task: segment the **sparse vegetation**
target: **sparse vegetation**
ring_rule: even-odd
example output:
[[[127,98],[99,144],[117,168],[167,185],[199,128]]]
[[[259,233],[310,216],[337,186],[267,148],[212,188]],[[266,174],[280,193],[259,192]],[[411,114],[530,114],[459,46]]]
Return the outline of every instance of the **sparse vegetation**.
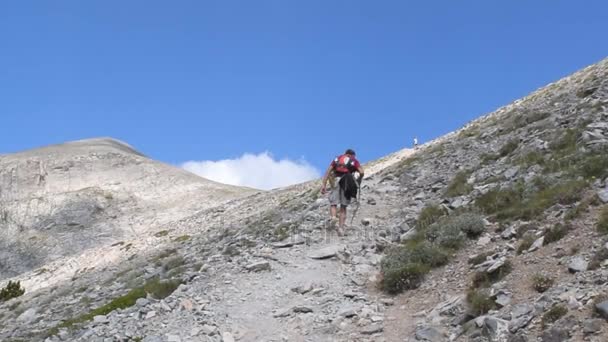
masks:
[[[520,243],[518,247],[517,252],[518,254],[522,254],[523,252],[527,250],[532,246],[535,241],[535,238],[531,235],[526,235]]]
[[[512,152],[516,150],[519,145],[519,140],[517,139],[513,139],[508,141],[505,145],[503,145],[499,151],[499,157],[504,157],[509,156]]]
[[[539,219],[545,210],[556,204],[560,204],[565,205],[574,203],[581,199],[583,190],[587,187],[587,182],[580,180],[572,180],[546,187],[542,184],[537,184],[537,191],[527,193],[524,183],[518,183],[510,188],[502,189],[496,188],[477,198],[476,204],[485,214],[494,215],[495,219],[502,221]]]
[[[485,289],[470,288],[466,297],[471,313],[476,316],[480,316],[497,307],[495,302],[490,296]]]
[[[47,332],[47,336],[51,336],[57,334],[60,328],[67,328],[69,329],[78,324],[92,320],[96,315],[106,315],[117,309],[124,309],[133,306],[139,298],[145,298],[147,294],[148,294],[157,299],[163,299],[173,293],[180,284],[177,280],[161,281],[157,278],[153,278],[143,286],[135,288],[128,292],[128,293],[113,300],[108,303],[85,314],[66,320],[57,326],[51,329]]]
[[[162,230],[160,231],[155,233],[154,236],[158,238],[166,236],[170,233],[169,232],[168,230]]]
[[[596,193],[591,196],[587,197],[580,201],[580,202],[576,207],[572,208],[566,212],[565,219],[566,221],[570,221],[574,220],[578,218],[583,214],[588,212],[590,207],[597,206],[601,203],[599,198]]]
[[[410,289],[417,288],[431,268],[445,265],[448,261],[449,255],[440,248],[432,245],[425,241],[415,241],[407,245],[390,248],[382,260],[381,265],[382,278],[379,285],[382,290],[388,293],[395,294]]]
[[[564,306],[559,304],[554,306],[548,311],[543,315],[541,323],[542,327],[544,328],[560,319],[568,313],[568,309]]]
[[[541,152],[537,151],[532,151],[527,153],[517,161],[519,164],[525,167],[528,167],[534,165],[544,165],[545,161],[544,156]]]
[[[182,235],[178,237],[175,238],[174,241],[179,242],[183,242],[187,241],[191,239],[191,236],[186,234],[187,235]]]
[[[604,206],[601,210],[599,214],[598,220],[596,226],[597,229],[600,233],[604,234],[608,234],[608,206]]]
[[[560,240],[567,235],[570,230],[572,230],[572,227],[570,225],[564,224],[559,223],[552,228],[545,231],[543,245],[546,245]]]
[[[19,297],[25,293],[25,290],[21,285],[19,281],[9,281],[7,285],[3,288],[0,291],[0,302],[8,301],[9,300],[13,298]]]
[[[425,229],[432,224],[438,221],[443,216],[447,215],[447,210],[439,205],[427,205],[422,209],[420,213],[416,224],[418,229],[421,230]]]
[[[185,261],[183,257],[178,255],[167,260],[163,265],[164,272],[165,271],[169,271],[185,264]]]
[[[537,274],[533,276],[532,281],[533,281],[532,286],[537,292],[542,293],[546,291],[554,285],[554,279],[550,277],[546,276],[542,274]]]
[[[445,192],[445,196],[450,197],[455,197],[465,195],[470,193],[473,189],[472,185],[468,184],[467,180],[471,174],[471,171],[461,171],[456,174],[448,186]]]

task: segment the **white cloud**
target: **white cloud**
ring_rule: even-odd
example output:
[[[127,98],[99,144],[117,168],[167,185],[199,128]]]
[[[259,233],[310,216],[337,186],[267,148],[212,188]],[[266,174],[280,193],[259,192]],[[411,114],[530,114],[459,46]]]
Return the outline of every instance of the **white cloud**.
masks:
[[[205,178],[222,183],[234,185],[243,186],[266,190],[282,187],[307,181],[320,177],[319,171],[304,160],[294,161],[287,159],[277,160],[268,152],[264,152],[256,155],[247,153],[236,159],[229,159],[217,161],[189,161],[181,164],[184,169]]]

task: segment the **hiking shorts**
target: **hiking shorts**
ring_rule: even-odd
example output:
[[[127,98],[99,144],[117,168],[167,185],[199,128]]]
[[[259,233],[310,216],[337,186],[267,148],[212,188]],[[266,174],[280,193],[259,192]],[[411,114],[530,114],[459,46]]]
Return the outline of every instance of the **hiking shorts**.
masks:
[[[335,206],[347,207],[350,204],[351,200],[346,198],[344,192],[344,190],[339,186],[340,177],[336,177],[335,179],[334,186],[331,190],[329,194],[329,199],[330,205]]]

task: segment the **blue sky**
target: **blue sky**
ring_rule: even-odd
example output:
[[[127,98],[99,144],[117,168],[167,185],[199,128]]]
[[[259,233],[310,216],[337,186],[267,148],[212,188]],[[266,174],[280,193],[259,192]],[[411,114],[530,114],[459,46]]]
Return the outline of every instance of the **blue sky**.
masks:
[[[187,161],[216,161],[269,151],[274,159],[305,160],[318,170],[324,169],[331,158],[348,147],[354,148],[362,162],[375,159],[411,144],[414,134],[423,142],[450,132],[471,120],[607,56],[608,2],[599,0],[575,1],[552,0],[468,1],[293,1],[287,0],[265,1],[23,1],[0,1],[0,111],[1,119],[0,154],[71,140],[108,135],[126,141],[152,158],[178,165]]]

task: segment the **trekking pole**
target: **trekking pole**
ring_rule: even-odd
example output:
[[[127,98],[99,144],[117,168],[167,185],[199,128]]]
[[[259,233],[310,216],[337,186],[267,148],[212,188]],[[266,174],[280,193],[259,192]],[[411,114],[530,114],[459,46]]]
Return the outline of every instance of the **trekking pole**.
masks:
[[[350,226],[352,226],[353,222],[358,211],[360,207],[361,201],[361,190],[362,188],[359,182],[358,187],[358,193],[356,199],[357,197],[357,204],[355,210],[353,211],[353,215],[351,219]]]

